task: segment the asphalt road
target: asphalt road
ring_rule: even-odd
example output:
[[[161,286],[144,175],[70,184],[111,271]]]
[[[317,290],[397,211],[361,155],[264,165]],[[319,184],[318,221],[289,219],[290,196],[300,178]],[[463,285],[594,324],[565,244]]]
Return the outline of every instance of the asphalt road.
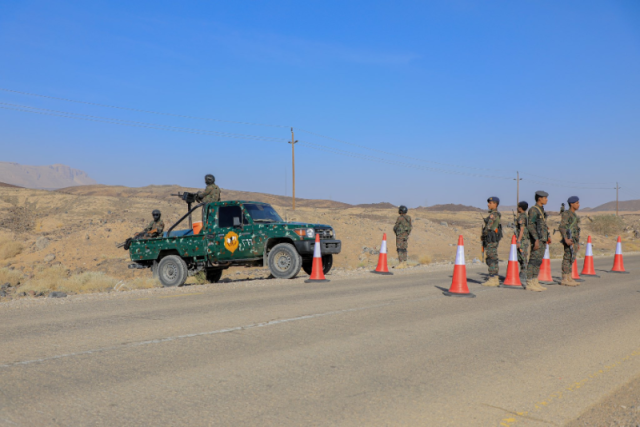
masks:
[[[622,276],[598,271],[602,278],[589,278],[578,288],[552,286],[544,293],[482,287],[470,282],[475,299],[444,297],[440,289],[449,287],[451,271],[389,276],[370,275],[318,284],[193,287],[193,292],[158,293],[146,298],[97,299],[68,304],[47,304],[16,309],[0,309],[0,425],[16,426],[140,426],[216,425],[225,426],[379,426],[530,426],[563,425],[614,389],[640,374],[640,256],[625,256],[625,267],[633,273]],[[596,270],[611,269],[612,259],[596,259]],[[469,279],[481,280],[485,268],[469,268]],[[554,273],[559,273],[559,263],[553,262]]]

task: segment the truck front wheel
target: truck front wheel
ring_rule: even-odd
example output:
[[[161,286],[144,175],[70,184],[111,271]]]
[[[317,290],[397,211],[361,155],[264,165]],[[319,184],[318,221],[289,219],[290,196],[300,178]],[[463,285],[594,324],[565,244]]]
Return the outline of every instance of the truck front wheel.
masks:
[[[333,254],[322,255],[323,273],[326,275],[331,270],[333,262]],[[307,260],[303,260],[302,268],[307,274],[311,275],[312,271],[313,258]]]
[[[160,260],[157,267],[158,278],[164,287],[182,286],[186,281],[188,274],[187,266],[184,260],[180,257],[176,255],[168,255]]]
[[[268,265],[271,272],[274,277],[282,279],[287,279],[294,278],[300,271],[302,264],[302,259],[293,245],[286,243],[281,243],[274,246],[269,253],[268,260]]]

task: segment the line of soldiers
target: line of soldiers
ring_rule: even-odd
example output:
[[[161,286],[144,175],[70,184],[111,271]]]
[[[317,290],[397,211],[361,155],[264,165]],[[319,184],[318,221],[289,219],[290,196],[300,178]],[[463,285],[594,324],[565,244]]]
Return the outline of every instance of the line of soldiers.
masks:
[[[196,194],[196,201],[203,203],[211,203],[220,201],[221,195],[221,190],[215,183],[215,177],[211,174],[207,174],[205,177],[205,182],[206,186],[205,190]],[[153,220],[147,226],[142,233],[139,233],[140,238],[150,238],[162,236],[165,227],[164,223],[161,219],[161,213],[157,208],[152,213]]]
[[[546,244],[551,244],[551,237],[547,221],[548,216],[544,208],[548,201],[548,193],[544,191],[536,191],[535,196],[536,204],[527,211],[528,204],[525,200],[518,204],[518,214],[515,219],[514,232],[516,236],[518,253],[518,261],[520,265],[520,278],[523,285],[527,290],[538,292],[548,289],[539,283],[538,278],[540,268],[546,249]],[[578,286],[577,282],[572,279],[572,266],[579,250],[580,232],[580,219],[576,213],[580,207],[578,196],[572,196],[567,201],[569,206],[568,210],[561,209],[561,221],[558,230],[561,234],[564,251],[562,266],[562,278],[561,285],[568,286]],[[483,249],[485,253],[489,276],[484,286],[499,286],[498,246],[502,236],[501,215],[497,210],[500,202],[498,197],[489,197],[488,201],[489,216],[484,219],[482,238]]]

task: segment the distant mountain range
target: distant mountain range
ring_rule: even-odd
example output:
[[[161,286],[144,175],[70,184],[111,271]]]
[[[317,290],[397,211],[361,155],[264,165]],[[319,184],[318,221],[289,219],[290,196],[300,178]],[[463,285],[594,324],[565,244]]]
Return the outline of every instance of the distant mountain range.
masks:
[[[76,186],[97,184],[97,182],[88,176],[85,172],[65,165],[59,164],[44,166],[32,166],[9,162],[0,162],[0,182],[22,187],[38,189],[55,189]]]

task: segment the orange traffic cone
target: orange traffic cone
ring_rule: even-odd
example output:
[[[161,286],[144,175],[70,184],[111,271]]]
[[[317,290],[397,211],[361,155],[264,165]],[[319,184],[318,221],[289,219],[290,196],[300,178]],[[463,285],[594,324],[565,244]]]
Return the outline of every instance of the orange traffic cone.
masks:
[[[594,276],[598,277],[595,272],[591,236],[588,236],[584,262],[583,269],[580,275]]]
[[[372,273],[384,275],[394,275],[388,270],[387,257],[387,242],[386,233],[383,234],[383,239],[380,250],[379,255],[379,259],[377,267]]]
[[[312,272],[309,279],[305,281],[305,283],[316,282],[330,282],[324,277],[322,258],[320,244],[320,239],[318,234],[316,234],[316,240],[314,246],[314,252],[312,268]]]
[[[612,269],[611,272],[628,274],[628,273],[624,268],[623,258],[621,244],[621,238],[622,237],[618,236],[616,247],[616,250],[614,258],[614,264]]]
[[[547,242],[544,255],[540,269],[538,277],[538,281],[544,282],[553,283],[553,279],[551,273],[550,255],[549,250],[549,246]]]
[[[512,238],[509,257],[506,277],[503,283],[498,286],[502,288],[519,289],[523,289],[520,279],[519,274],[519,266],[517,254],[517,242],[515,234]]]
[[[574,260],[574,262],[572,265],[572,279],[577,282],[584,282],[584,280],[580,278],[580,276],[578,273],[577,260]]]
[[[469,292],[467,282],[464,249],[463,237],[461,234],[459,237],[457,250],[452,282],[450,289],[448,291],[444,291],[443,294],[447,296],[466,297],[472,298],[476,296]]]

